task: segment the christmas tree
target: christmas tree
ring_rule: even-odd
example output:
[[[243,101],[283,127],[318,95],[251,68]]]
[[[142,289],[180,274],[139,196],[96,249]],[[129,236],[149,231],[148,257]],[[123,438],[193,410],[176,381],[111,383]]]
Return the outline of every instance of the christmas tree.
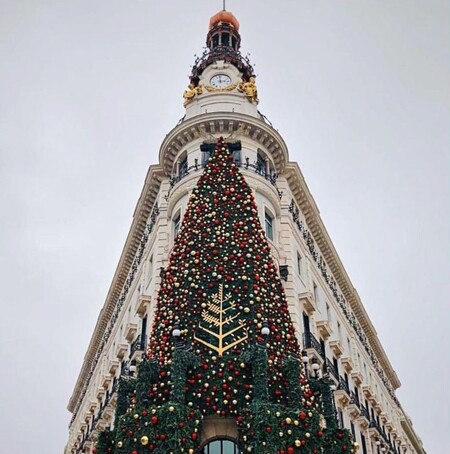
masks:
[[[128,399],[128,408],[117,411],[115,433],[103,435],[96,449],[101,454],[108,452],[132,454],[149,453],[199,453],[202,421],[210,415],[235,419],[239,432],[239,446],[242,451],[260,454],[291,453],[331,453],[354,452],[356,448],[346,430],[335,428],[333,410],[324,420],[320,386],[311,386],[301,372],[299,358],[300,350],[281,281],[258,217],[258,210],[251,190],[233,159],[230,145],[220,138],[191,196],[162,281],[147,354],[139,369],[138,378],[126,381],[119,391],[119,397]]]

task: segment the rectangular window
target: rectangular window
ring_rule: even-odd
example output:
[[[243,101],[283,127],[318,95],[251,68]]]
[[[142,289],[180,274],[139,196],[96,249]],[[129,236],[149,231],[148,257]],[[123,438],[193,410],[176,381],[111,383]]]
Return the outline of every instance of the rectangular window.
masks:
[[[185,158],[180,161],[179,173],[179,177],[183,177],[188,174],[188,161],[186,156]]]
[[[362,433],[361,435],[361,440],[362,450],[362,454],[367,454],[367,449],[365,436]]]
[[[269,240],[273,241],[274,237],[273,232],[273,219],[267,211],[265,213],[265,228],[266,234]]]
[[[302,262],[302,258],[301,254],[297,252],[297,270],[299,275],[302,276],[302,268],[303,264]]]
[[[313,283],[313,288],[314,298],[317,303],[319,302],[319,297],[318,288],[316,284],[317,283]]]
[[[175,239],[178,234],[180,226],[181,216],[179,213],[173,220],[173,231],[174,237]]]
[[[234,150],[233,153],[233,159],[236,164],[236,165],[240,166],[241,164],[241,151],[239,150]]]
[[[210,158],[210,152],[208,151],[202,151],[201,156],[201,162],[202,166],[205,166],[209,160]]]
[[[147,277],[147,281],[150,282],[152,280],[153,272],[153,255],[151,255],[148,261]]]
[[[338,414],[340,426],[342,428],[344,428],[344,422],[343,413],[341,409],[339,407],[338,412]]]

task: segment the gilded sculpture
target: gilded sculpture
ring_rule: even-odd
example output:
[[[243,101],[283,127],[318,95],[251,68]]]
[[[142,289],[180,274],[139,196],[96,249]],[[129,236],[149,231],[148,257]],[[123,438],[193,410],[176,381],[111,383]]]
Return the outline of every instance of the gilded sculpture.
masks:
[[[192,101],[195,96],[198,95],[202,94],[202,88],[200,85],[196,86],[192,83],[191,82],[188,86],[188,90],[185,91],[183,95],[184,101],[185,99],[185,104],[187,104]]]
[[[256,80],[254,76],[251,76],[247,82],[243,82],[238,85],[238,90],[246,95],[247,99],[251,102],[257,103],[258,102],[258,98],[257,89],[255,81]]]

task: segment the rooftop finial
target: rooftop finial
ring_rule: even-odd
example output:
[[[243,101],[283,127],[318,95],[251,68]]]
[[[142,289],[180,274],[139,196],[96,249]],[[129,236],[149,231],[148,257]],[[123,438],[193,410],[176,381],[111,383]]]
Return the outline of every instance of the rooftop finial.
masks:
[[[227,10],[226,9],[226,0],[223,0],[223,11]]]

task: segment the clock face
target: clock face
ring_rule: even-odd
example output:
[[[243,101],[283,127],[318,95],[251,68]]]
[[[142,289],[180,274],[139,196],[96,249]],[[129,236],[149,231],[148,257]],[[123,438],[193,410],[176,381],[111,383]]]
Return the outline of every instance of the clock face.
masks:
[[[230,85],[231,83],[231,79],[228,75],[222,74],[217,74],[211,78],[210,83],[212,87],[220,89],[220,88],[224,88]]]

